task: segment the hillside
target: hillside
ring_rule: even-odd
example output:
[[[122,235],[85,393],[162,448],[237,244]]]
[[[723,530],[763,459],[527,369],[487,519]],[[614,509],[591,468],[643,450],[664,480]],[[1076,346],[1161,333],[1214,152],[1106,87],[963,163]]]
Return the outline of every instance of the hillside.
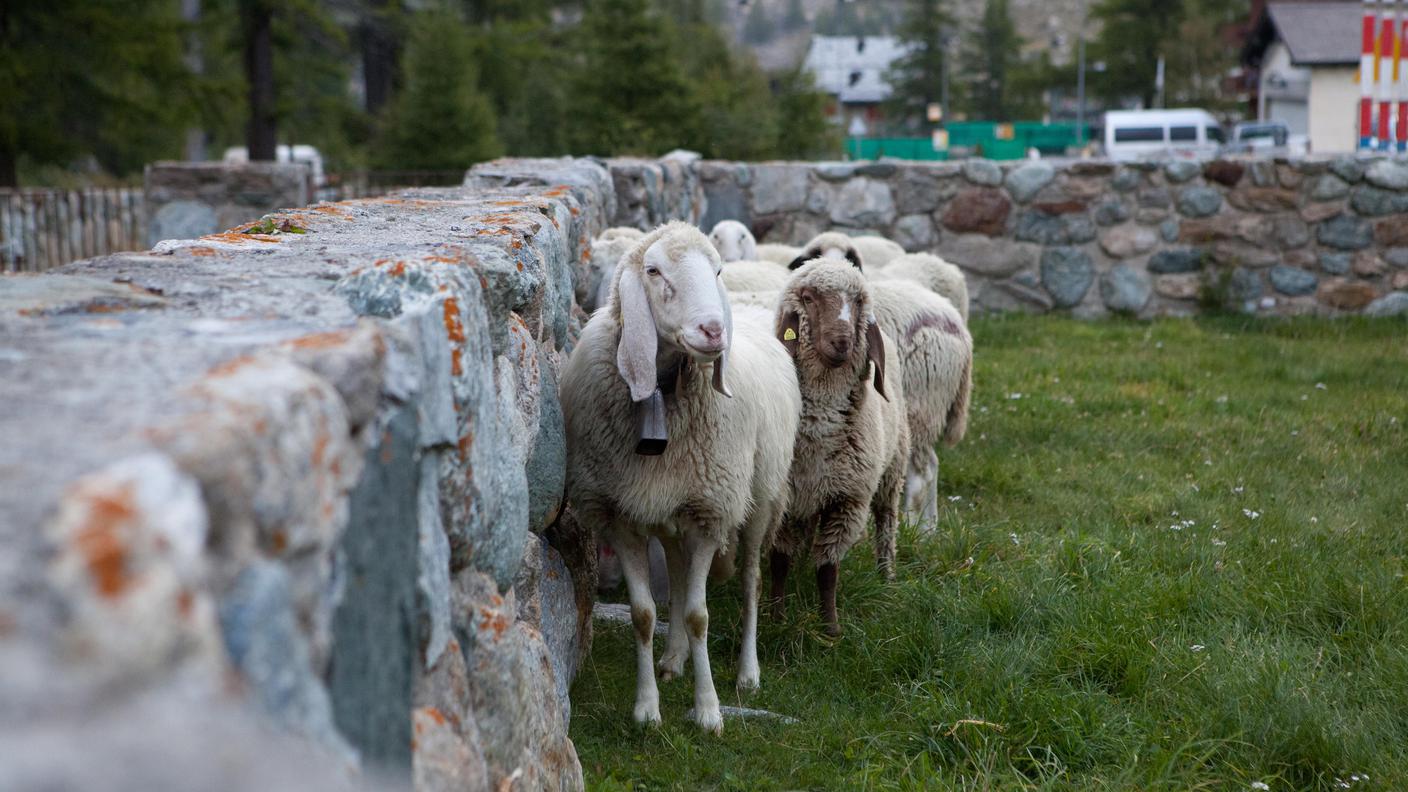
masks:
[[[812,33],[843,30],[847,33],[876,35],[892,32],[900,17],[900,1],[892,0],[728,0],[724,11],[726,23],[737,41],[755,51],[761,64],[768,69],[786,68],[801,61]],[[1081,0],[1009,0],[1014,21],[1030,52],[1049,52],[1056,63],[1068,62],[1074,57],[1076,36],[1080,21]],[[973,29],[982,15],[986,0],[949,0],[950,11],[958,21],[960,37]],[[804,22],[799,26],[789,26],[789,19],[795,23],[798,10]]]

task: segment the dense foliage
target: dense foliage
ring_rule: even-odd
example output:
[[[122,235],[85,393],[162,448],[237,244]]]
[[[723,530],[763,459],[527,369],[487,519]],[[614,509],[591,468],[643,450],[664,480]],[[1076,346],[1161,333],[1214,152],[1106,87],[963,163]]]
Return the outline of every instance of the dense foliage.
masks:
[[[749,53],[735,49],[721,32],[722,6],[717,0],[298,0],[270,3],[263,0],[140,0],[58,4],[11,0],[0,9],[0,185],[68,181],[72,170],[130,178],[148,161],[204,155],[213,158],[246,141],[250,113],[246,47],[251,13],[268,16],[272,51],[272,118],[268,121],[280,143],[306,143],[320,148],[330,168],[459,169],[493,155],[660,154],[680,146],[718,157],[760,158],[832,154],[840,144],[824,117],[825,99],[798,73],[765,74]],[[777,27],[796,26],[801,6],[795,4]]]

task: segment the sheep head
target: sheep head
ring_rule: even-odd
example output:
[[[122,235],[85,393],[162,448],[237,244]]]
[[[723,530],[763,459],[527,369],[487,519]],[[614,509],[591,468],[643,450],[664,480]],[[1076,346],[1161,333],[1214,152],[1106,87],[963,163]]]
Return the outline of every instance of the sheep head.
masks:
[[[646,401],[656,390],[659,358],[683,355],[696,362],[713,364],[713,387],[726,396],[732,396],[724,381],[727,355],[733,332],[730,306],[719,275],[722,265],[717,252],[699,229],[683,223],[670,223],[646,235],[618,264],[612,298],[613,312],[622,326],[617,349],[617,370],[629,386],[633,402]]]
[[[790,282],[780,301],[776,325],[776,335],[793,358],[811,362],[827,370],[835,370],[849,365],[858,370],[868,362],[874,366],[874,387],[881,397],[888,399],[884,391],[885,361],[884,339],[871,309],[871,297],[865,280],[858,269],[850,265],[823,260],[816,260],[802,266]]]
[[[817,236],[806,245],[803,250],[787,267],[791,270],[796,270],[813,260],[818,258],[839,261],[847,261],[858,270],[863,269],[862,257],[849,236],[839,232],[826,232]]]
[[[758,256],[756,241],[752,233],[743,223],[733,220],[723,220],[716,224],[708,236],[724,262],[747,261],[757,260]]]

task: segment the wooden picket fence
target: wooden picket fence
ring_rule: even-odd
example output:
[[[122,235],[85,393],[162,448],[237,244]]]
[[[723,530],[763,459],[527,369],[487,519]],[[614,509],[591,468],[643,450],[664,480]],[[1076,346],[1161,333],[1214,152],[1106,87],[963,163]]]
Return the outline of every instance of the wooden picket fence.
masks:
[[[143,191],[139,188],[89,188],[80,190],[0,189],[0,272],[38,272],[80,259],[121,251],[146,249]]]

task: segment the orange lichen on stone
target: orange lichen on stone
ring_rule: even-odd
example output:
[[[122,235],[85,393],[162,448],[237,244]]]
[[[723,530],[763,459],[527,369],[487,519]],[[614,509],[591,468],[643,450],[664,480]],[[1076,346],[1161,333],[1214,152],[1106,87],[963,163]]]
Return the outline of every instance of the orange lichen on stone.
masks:
[[[208,377],[224,377],[234,373],[240,369],[254,362],[255,358],[251,355],[241,355],[218,365],[210,370],[207,374]]]
[[[254,241],[277,244],[281,238],[271,235],[238,233],[231,231],[203,236],[199,239],[230,244],[240,244],[247,241]]]
[[[460,438],[457,444],[458,451],[462,459],[467,458],[474,441],[474,432],[470,432]]]
[[[312,455],[312,461],[315,466],[322,466],[330,440],[330,438],[326,432],[320,431],[316,437]]]
[[[89,495],[89,511],[87,519],[74,538],[75,549],[81,554],[100,595],[110,598],[120,595],[132,582],[127,572],[127,549],[120,534],[121,528],[136,521],[137,509],[133,502],[131,488],[130,483],[114,491]]]
[[[352,219],[351,215],[344,210],[334,205],[323,205],[311,207],[312,211],[341,218],[341,219],[350,220]]]
[[[177,603],[178,611],[183,618],[190,618],[194,605],[194,595],[188,590],[183,588],[178,594],[177,599]]]
[[[447,723],[447,719],[441,711],[435,707],[428,707],[423,710],[430,719],[434,721],[438,725],[444,725]]]
[[[301,349],[325,349],[339,346],[347,342],[351,334],[351,330],[343,330],[307,335],[287,342],[289,346]]]
[[[501,639],[509,626],[509,620],[501,613],[489,610],[491,609],[481,607],[480,612],[481,620],[479,626],[479,630],[483,632],[492,630],[496,640]]]
[[[282,553],[287,549],[288,543],[287,534],[282,530],[276,530],[271,535],[270,542],[271,549],[276,553]]]
[[[466,339],[462,322],[459,314],[457,299],[453,296],[445,298],[443,308],[444,320],[449,340],[458,343],[463,343]]]
[[[520,200],[503,200],[492,202],[492,205],[504,207],[518,207],[526,204]]]
[[[462,260],[460,256],[448,256],[431,254],[424,257],[424,260],[429,262],[451,264],[456,264],[461,263]]]
[[[191,255],[198,257],[203,257],[216,256],[217,252],[214,248],[203,246],[197,246],[184,249]]]

